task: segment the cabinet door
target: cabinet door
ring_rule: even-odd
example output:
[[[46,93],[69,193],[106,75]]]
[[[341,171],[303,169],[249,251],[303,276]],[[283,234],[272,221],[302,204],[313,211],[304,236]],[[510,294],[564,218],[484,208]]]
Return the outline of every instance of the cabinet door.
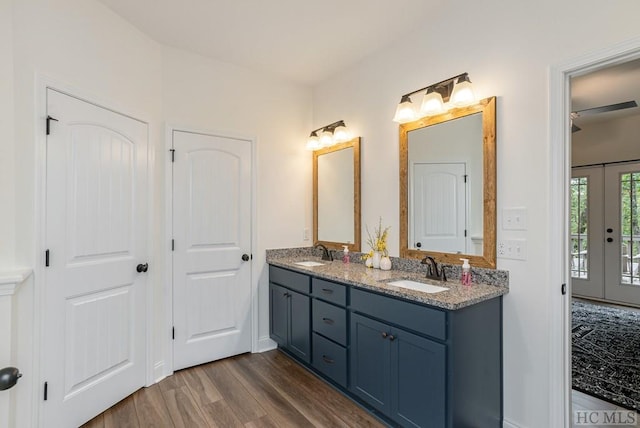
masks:
[[[277,342],[280,347],[286,347],[288,340],[288,317],[289,307],[288,290],[270,282],[269,289],[270,317],[270,337]]]
[[[304,361],[310,363],[311,338],[310,303],[310,297],[293,291],[288,291],[290,303],[290,328],[289,345],[288,349],[294,354]]]
[[[390,353],[391,347],[388,338],[389,326],[379,322],[354,313],[351,317],[350,346],[350,381],[349,390],[377,409],[387,414],[391,411],[390,400],[391,402],[390,375],[391,360]]]
[[[446,395],[445,384],[446,369],[445,354],[445,345],[420,337],[399,329],[394,329],[391,333],[391,379],[392,399],[391,417],[403,426],[410,427],[445,427],[445,399]]]

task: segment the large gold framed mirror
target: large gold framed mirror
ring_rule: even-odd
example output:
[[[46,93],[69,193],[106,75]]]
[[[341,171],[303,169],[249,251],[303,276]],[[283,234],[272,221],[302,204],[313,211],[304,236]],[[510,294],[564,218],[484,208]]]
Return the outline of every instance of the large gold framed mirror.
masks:
[[[466,107],[453,109],[445,113],[400,125],[400,257],[421,258],[431,256],[441,263],[460,264],[460,258],[468,258],[474,267],[496,268],[496,98],[491,97]]]
[[[341,250],[343,245],[348,245],[351,251],[360,251],[361,245],[361,228],[360,217],[361,213],[360,184],[360,138],[358,137],[349,141],[322,149],[313,152],[313,235],[314,245],[322,244],[331,249]]]

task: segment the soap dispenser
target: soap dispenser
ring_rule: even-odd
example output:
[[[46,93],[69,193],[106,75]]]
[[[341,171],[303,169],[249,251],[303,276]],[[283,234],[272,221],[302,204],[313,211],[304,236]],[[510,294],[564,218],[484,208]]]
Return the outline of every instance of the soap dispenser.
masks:
[[[459,260],[463,261],[461,277],[461,283],[466,286],[470,286],[472,282],[471,275],[471,267],[469,263],[469,259],[462,258]]]
[[[343,263],[347,264],[351,262],[350,261],[349,250],[348,245],[343,245],[344,250],[343,251]]]

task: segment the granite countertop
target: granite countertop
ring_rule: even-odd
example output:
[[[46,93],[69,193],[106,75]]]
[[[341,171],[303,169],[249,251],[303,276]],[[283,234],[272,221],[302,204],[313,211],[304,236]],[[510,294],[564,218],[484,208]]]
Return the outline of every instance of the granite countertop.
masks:
[[[508,292],[508,287],[497,285],[481,284],[475,283],[470,286],[463,286],[458,280],[450,280],[444,283],[426,279],[424,273],[396,270],[385,271],[369,268],[360,263],[353,263],[345,264],[341,261],[323,261],[320,257],[296,255],[286,257],[268,258],[267,262],[272,265],[307,274],[316,277],[345,283],[355,287],[362,288],[450,310],[460,309],[480,302],[504,295]],[[400,279],[405,279],[447,287],[449,290],[436,293],[427,293],[389,285],[386,283]],[[322,266],[308,267],[294,264],[301,261],[316,261],[323,264]]]

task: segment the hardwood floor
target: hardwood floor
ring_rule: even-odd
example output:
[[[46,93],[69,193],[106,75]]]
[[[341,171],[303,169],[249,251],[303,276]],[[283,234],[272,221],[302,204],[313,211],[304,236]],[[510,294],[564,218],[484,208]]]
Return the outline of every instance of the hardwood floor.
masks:
[[[205,427],[381,427],[385,426],[366,411],[290,359],[279,351],[275,350],[260,354],[246,354],[180,371],[149,388],[143,388],[85,424],[82,428],[169,427],[184,428]]]

